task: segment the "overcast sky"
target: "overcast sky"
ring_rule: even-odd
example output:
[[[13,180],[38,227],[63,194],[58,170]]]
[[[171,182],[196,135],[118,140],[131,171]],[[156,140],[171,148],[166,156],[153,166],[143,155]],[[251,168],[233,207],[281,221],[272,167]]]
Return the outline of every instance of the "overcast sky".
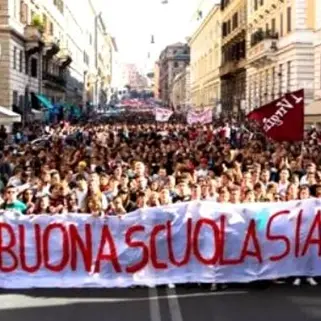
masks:
[[[116,38],[123,62],[134,63],[145,69],[153,65],[157,58],[160,52],[166,45],[180,41],[185,41],[185,37],[189,36],[192,31],[196,18],[193,16],[199,6],[202,6],[206,2],[216,3],[219,0],[168,0],[168,4],[161,4],[162,0],[102,0],[103,6],[102,10],[104,14],[108,28]],[[151,44],[151,35],[154,35],[155,44]],[[148,60],[148,53],[152,56]]]

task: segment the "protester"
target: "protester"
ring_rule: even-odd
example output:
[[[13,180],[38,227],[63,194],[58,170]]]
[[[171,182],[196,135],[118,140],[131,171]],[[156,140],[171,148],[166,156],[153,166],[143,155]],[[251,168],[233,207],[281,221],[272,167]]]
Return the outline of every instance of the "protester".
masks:
[[[121,122],[112,124],[60,125],[50,128],[51,137],[43,144],[21,143],[26,140],[22,131],[19,137],[20,145],[13,147],[4,147],[0,155],[0,185],[6,186],[2,194],[2,209],[15,211],[26,215],[76,213],[90,213],[95,216],[122,215],[138,209],[194,200],[212,200],[224,203],[229,202],[233,203],[274,202],[316,197],[321,198],[321,168],[320,133],[316,128],[306,133],[304,143],[275,143],[261,135],[251,131],[251,125],[247,128],[235,121],[217,121],[212,124],[187,126],[181,122],[155,123],[151,122],[137,123],[137,119],[130,123]],[[315,280],[309,278],[309,284],[316,284]],[[300,282],[296,279],[294,283],[299,286]]]

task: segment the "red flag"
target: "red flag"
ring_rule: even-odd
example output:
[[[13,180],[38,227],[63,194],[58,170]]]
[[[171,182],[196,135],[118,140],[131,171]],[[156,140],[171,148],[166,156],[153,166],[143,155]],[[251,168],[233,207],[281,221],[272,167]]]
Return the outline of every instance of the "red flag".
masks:
[[[251,112],[247,116],[249,119],[257,121],[266,135],[276,141],[300,141],[304,139],[304,89],[286,94],[282,97]]]

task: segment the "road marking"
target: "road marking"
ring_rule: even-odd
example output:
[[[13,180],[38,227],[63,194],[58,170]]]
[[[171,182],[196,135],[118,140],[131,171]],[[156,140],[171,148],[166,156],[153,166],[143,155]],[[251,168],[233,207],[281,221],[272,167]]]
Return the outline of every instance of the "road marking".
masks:
[[[183,321],[182,313],[180,307],[178,299],[178,297],[174,288],[167,288],[166,292],[167,292],[169,308],[170,313],[172,321]]]
[[[79,303],[107,303],[114,304],[112,303],[135,302],[143,302],[150,301],[150,305],[154,301],[156,301],[155,308],[158,306],[159,308],[159,300],[165,300],[174,298],[179,299],[199,297],[205,297],[236,295],[245,294],[249,291],[235,291],[213,292],[206,292],[183,294],[173,294],[158,296],[155,288],[150,290],[150,296],[148,297],[132,298],[128,297],[124,298],[82,298],[47,297],[33,297],[26,295],[9,295],[5,294],[0,296],[0,310],[9,309],[16,309],[30,307],[36,307],[55,306],[72,304]]]
[[[153,321],[161,321],[161,314],[158,296],[157,289],[152,287],[151,289],[150,287],[148,291],[149,295],[149,300],[150,316],[150,320]]]

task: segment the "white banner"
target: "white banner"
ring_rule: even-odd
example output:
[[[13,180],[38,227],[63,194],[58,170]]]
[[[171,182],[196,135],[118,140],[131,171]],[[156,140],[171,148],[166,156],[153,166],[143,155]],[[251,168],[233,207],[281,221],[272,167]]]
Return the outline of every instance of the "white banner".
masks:
[[[255,280],[272,279],[293,276],[312,276],[321,275],[321,200],[312,200],[278,203],[262,203],[234,205],[211,202],[197,202],[183,203],[141,210],[119,217],[96,218],[89,215],[74,214],[49,216],[43,215],[32,217],[7,212],[0,216],[0,288],[61,287],[128,287],[134,285],[150,285],[187,282],[202,283],[250,282]]]
[[[207,109],[201,112],[189,111],[187,115],[187,123],[190,125],[199,123],[203,125],[211,123],[213,119],[213,112],[212,108],[208,109]]]
[[[168,109],[162,108],[155,108],[155,120],[158,122],[167,122],[169,120],[173,113],[173,111]]]

